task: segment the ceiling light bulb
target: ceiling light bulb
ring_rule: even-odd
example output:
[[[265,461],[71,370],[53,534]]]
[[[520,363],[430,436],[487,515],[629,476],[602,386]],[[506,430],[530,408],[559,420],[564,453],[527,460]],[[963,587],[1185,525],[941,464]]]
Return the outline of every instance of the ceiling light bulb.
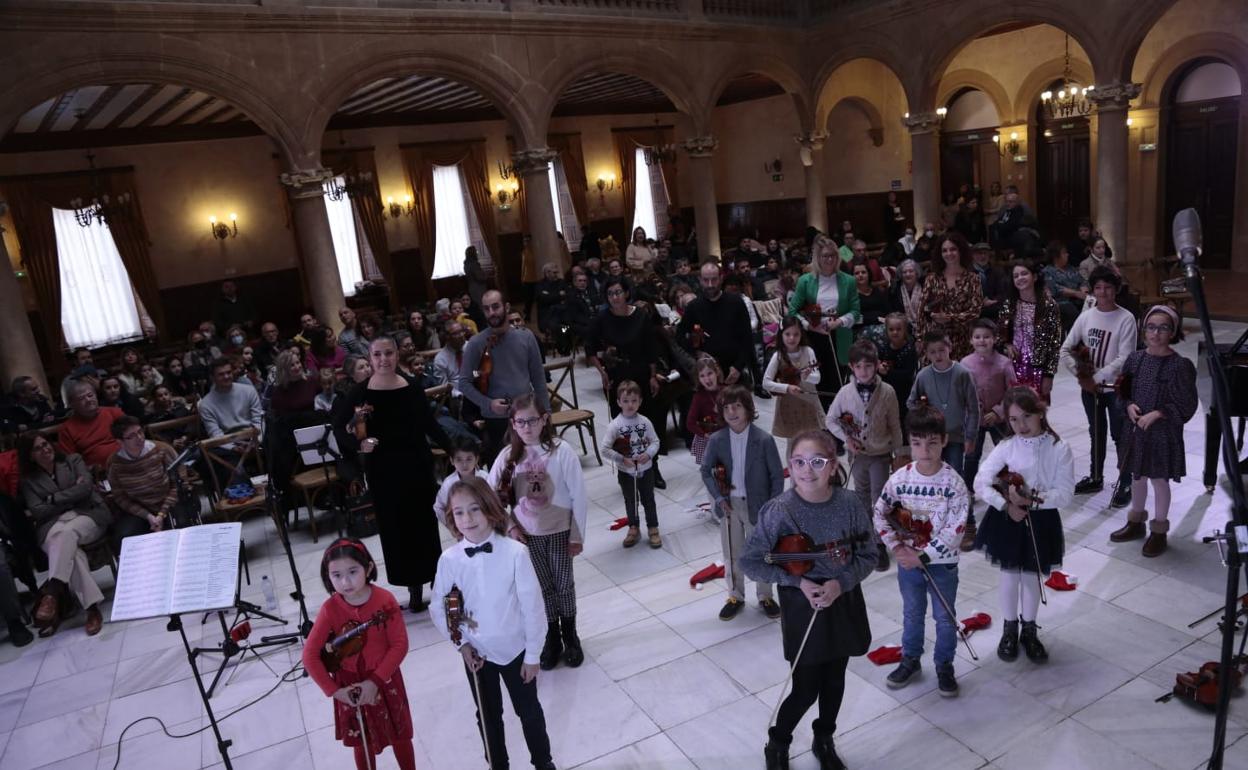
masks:
[[[1016,132],[1011,132],[1010,136],[1011,140],[1017,140],[1018,138],[1018,133]]]
[[[215,216],[210,216],[209,219],[210,224],[216,224],[217,220]]]
[[[230,214],[230,218],[232,222],[237,220],[237,214],[232,212]]]

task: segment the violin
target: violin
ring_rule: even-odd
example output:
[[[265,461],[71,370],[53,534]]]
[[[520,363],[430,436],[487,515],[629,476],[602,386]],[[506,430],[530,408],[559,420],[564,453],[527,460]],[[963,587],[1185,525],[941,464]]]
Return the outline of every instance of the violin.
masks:
[[[886,520],[899,538],[912,548],[916,550],[920,550],[927,546],[931,540],[933,527],[929,515],[922,512],[916,513],[904,507],[899,503],[895,503],[893,507],[885,516]]]
[[[1177,673],[1172,693],[1162,697],[1167,700],[1174,696],[1212,708],[1216,708],[1220,694],[1220,661],[1211,661],[1203,664],[1197,672]],[[1232,691],[1238,690],[1248,669],[1248,655],[1241,654],[1234,657],[1231,664],[1229,684]]]
[[[477,369],[474,372],[475,384],[477,388],[483,395],[487,393],[493,369],[492,350],[501,338],[500,334],[492,334],[486,340]]]
[[[341,670],[344,660],[360,653],[364,649],[368,628],[386,623],[388,615],[387,610],[380,610],[365,622],[349,621],[344,623],[338,635],[328,640],[320,652],[321,662],[330,674]]]
[[[722,497],[726,498],[730,497],[732,486],[725,463],[720,462],[715,464],[712,470],[712,475],[716,483]]]
[[[1119,399],[1131,400],[1132,384],[1132,376],[1124,371],[1118,375],[1113,385],[1113,389]]]
[[[351,427],[358,442],[362,442],[368,437],[367,422],[369,420],[374,409],[371,404],[365,404],[355,409],[354,416],[351,422]]]
[[[832,312],[826,312],[816,303],[811,303],[799,309],[799,314],[806,319],[809,324],[813,327],[819,326],[825,319],[836,315]]]
[[[997,475],[996,479],[993,484],[995,488],[1008,498],[1008,490],[1012,487],[1016,489],[1023,495],[1031,498],[1036,502],[1042,502],[1042,499],[1027,489],[1024,477],[1020,474],[1012,471],[1006,465]]]
[[[454,583],[443,599],[443,606],[446,614],[447,628],[452,640],[458,647],[462,642],[462,628],[476,629],[478,623],[464,610],[464,601],[462,591]]]
[[[718,414],[709,414],[699,418],[697,423],[699,428],[704,434],[708,435],[722,428],[724,425],[721,418]]]
[[[862,428],[855,419],[853,415],[845,411],[839,416],[838,421],[848,436],[855,438],[860,438]]]
[[[710,335],[705,332],[700,324],[694,324],[690,332],[689,337],[690,347],[695,350],[700,350],[704,342]]]
[[[627,459],[631,456],[632,448],[631,440],[628,436],[620,435],[612,442],[612,449]]]
[[[802,532],[780,536],[772,551],[763,556],[765,563],[781,566],[788,573],[797,577],[803,576],[813,568],[817,561],[830,560],[835,566],[845,566],[852,556],[855,542],[865,541],[866,537],[861,535],[846,539],[833,540],[823,544],[815,544],[809,535]]]
[[[1095,367],[1092,360],[1091,350],[1086,344],[1079,342],[1071,348],[1071,355],[1075,362],[1075,372],[1078,379],[1089,379],[1095,374]]]

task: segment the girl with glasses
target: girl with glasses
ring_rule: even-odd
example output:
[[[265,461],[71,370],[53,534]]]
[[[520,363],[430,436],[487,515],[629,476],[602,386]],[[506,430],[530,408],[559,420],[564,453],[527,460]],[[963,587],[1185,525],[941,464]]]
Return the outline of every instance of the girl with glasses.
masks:
[[[489,484],[512,510],[507,531],[512,538],[526,545],[540,584],[547,618],[547,636],[539,660],[542,670],[552,670],[562,658],[572,668],[583,663],[584,656],[576,629],[576,599],[572,559],[582,553],[586,526],[588,500],[579,457],[566,442],[555,436],[548,412],[531,393],[514,397],[509,412],[508,445],[495,459],[488,477]]]
[[[741,569],[753,580],[777,584],[782,615],[781,629],[784,657],[793,667],[790,694],[780,703],[764,749],[767,770],[786,769],[793,732],[807,710],[818,701],[819,713],[812,725],[814,736],[812,749],[822,768],[844,767],[836,753],[833,739],[845,685],[845,671],[850,657],[866,654],[871,638],[861,581],[873,571],[878,555],[871,517],[856,494],[835,483],[837,467],[835,440],[827,432],[811,430],[798,435],[789,444],[789,472],[794,486],[764,504],[740,560]],[[782,537],[801,533],[809,537],[817,547],[839,545],[836,558],[817,558],[801,577],[765,559]]]

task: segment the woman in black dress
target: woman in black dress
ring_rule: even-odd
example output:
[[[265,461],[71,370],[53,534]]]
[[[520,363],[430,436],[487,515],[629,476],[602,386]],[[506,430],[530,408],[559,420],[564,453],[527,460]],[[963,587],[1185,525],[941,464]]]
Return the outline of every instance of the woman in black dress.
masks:
[[[371,377],[356,384],[346,396],[351,411],[337,417],[350,423],[364,418],[368,436],[359,443],[359,453],[365,457],[365,475],[372,493],[383,553],[387,583],[410,588],[410,610],[418,612],[426,608],[421,596],[421,585],[433,582],[440,553],[440,534],[431,511],[437,488],[432,477],[433,460],[428,441],[429,436],[449,454],[450,441],[433,418],[423,390],[397,372],[398,347],[390,336],[379,336],[370,343]]]

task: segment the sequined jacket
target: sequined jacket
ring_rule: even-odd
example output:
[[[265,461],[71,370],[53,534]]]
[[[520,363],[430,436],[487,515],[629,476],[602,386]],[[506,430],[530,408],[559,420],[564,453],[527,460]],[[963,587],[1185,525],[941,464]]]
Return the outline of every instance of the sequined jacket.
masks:
[[[1038,301],[1035,313],[1035,319],[1033,360],[1036,366],[1044,372],[1046,376],[1052,377],[1056,374],[1063,337],[1059,307],[1053,297],[1046,292],[1038,292]],[[1013,324],[1017,301],[1008,296],[1002,303],[998,318],[1000,332],[999,339],[1001,343],[1012,343],[1014,332]]]

